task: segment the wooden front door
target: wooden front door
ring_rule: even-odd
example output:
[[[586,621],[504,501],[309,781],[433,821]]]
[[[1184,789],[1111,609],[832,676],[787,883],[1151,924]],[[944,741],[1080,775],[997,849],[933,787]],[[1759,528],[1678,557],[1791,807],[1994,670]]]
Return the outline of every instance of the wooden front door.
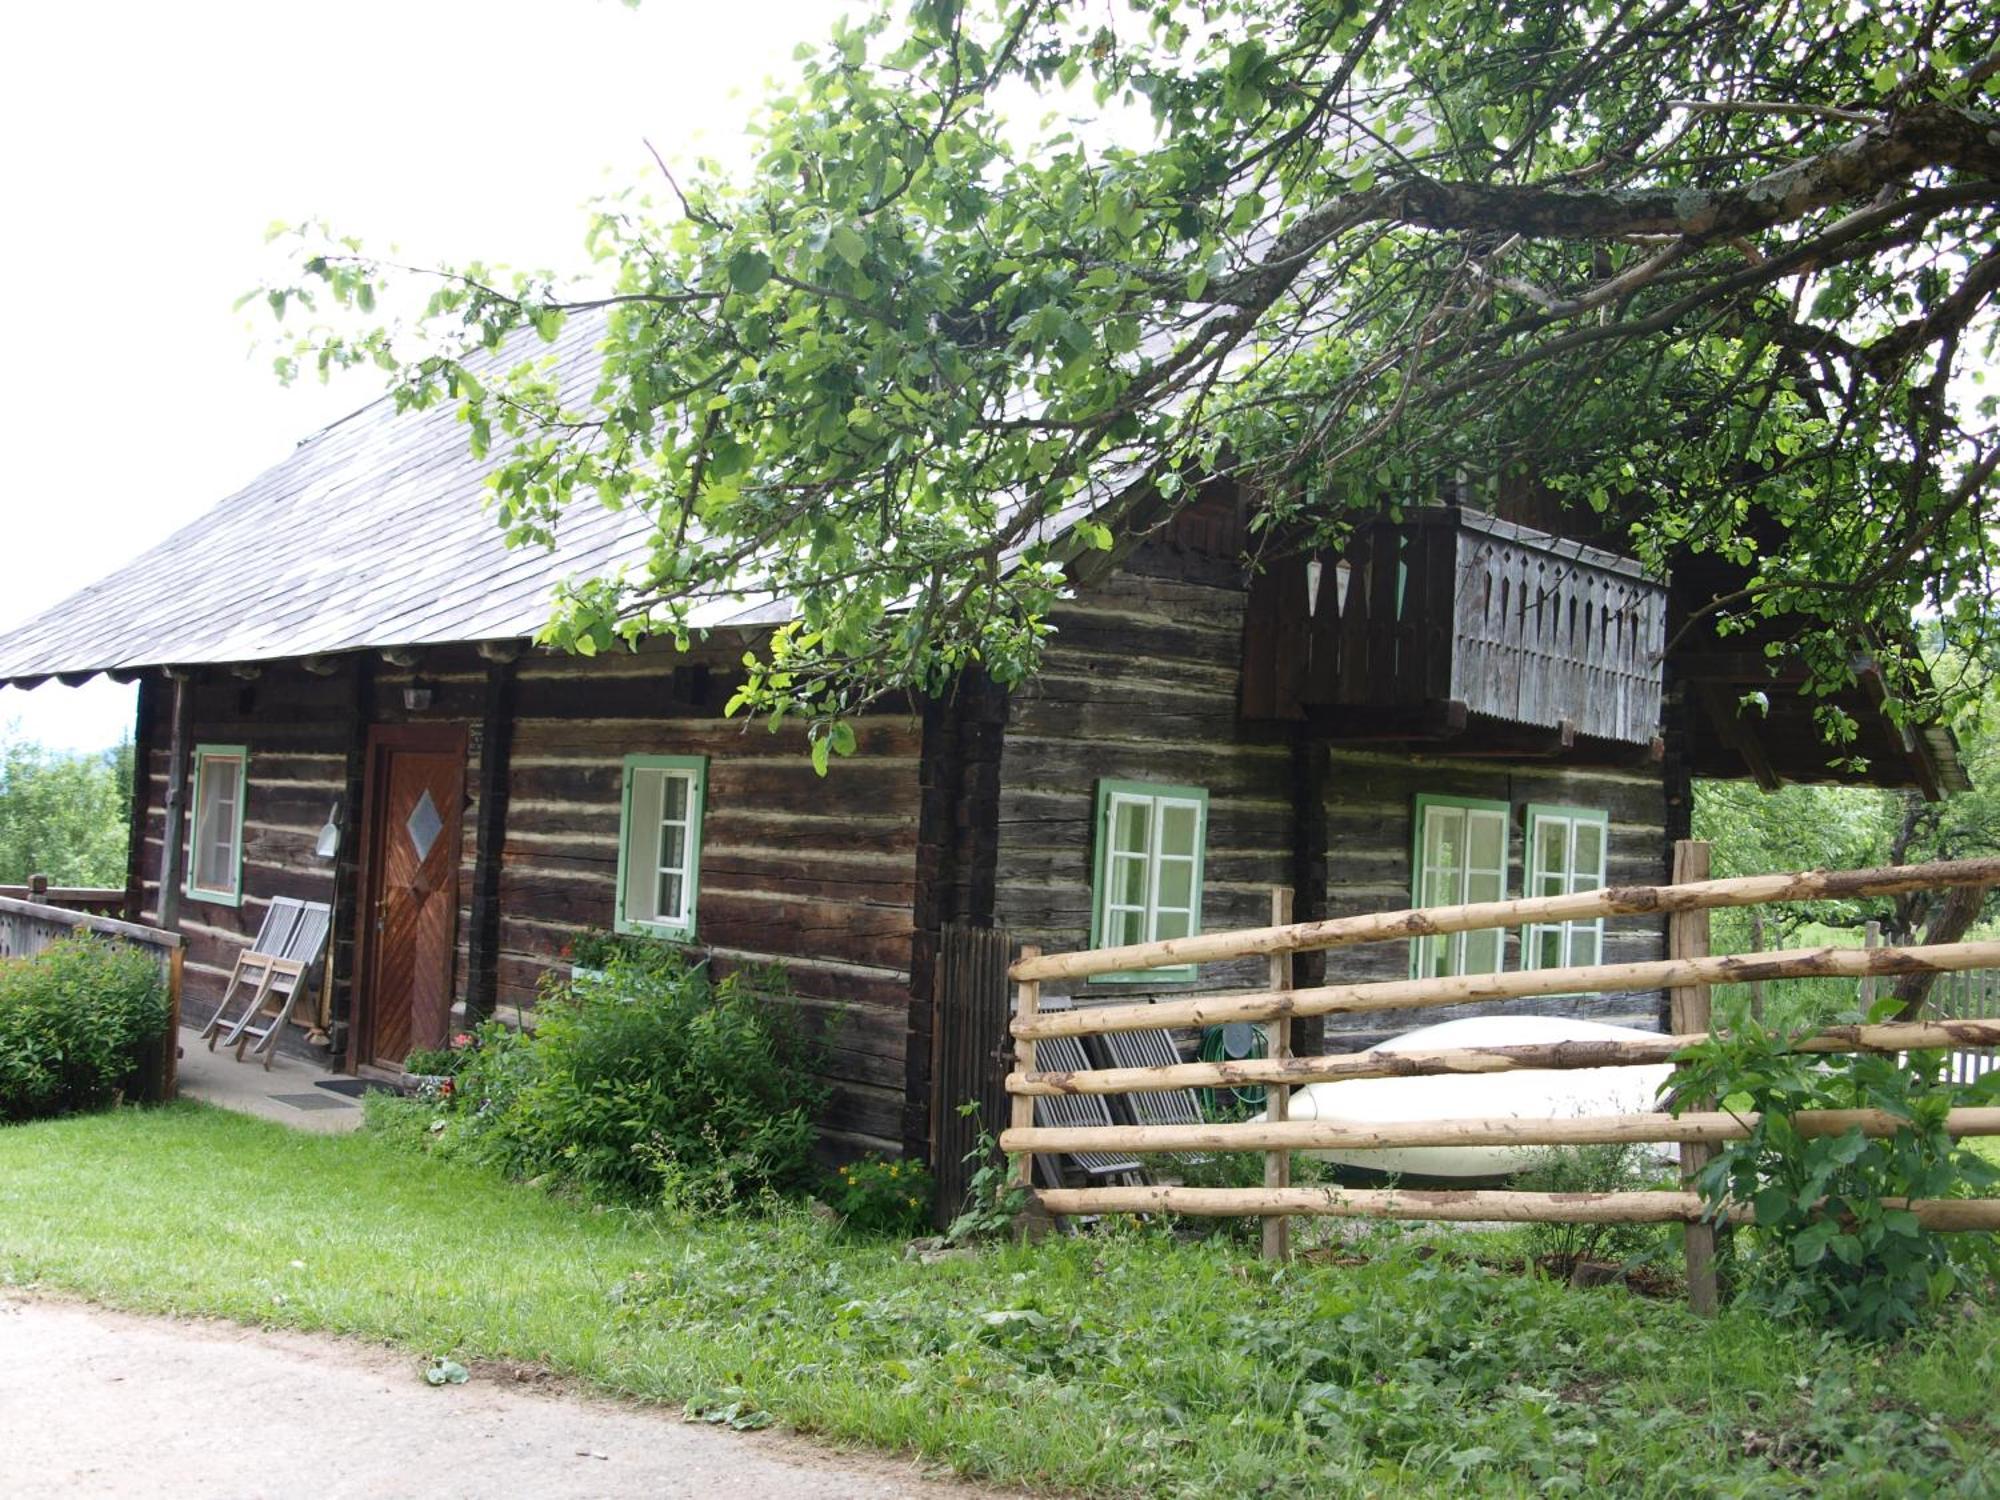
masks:
[[[364,901],[360,914],[360,1011],[353,1056],[357,1063],[396,1068],[413,1047],[439,1047],[446,1043],[453,994],[460,828],[466,753],[464,732],[453,726],[377,726],[370,736],[362,881]]]

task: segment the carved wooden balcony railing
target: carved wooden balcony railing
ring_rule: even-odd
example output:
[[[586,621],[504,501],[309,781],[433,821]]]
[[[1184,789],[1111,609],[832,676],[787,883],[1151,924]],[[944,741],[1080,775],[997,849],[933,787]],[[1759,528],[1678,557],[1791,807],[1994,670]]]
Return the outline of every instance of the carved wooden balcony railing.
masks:
[[[1659,731],[1667,592],[1628,558],[1471,511],[1441,506],[1359,529],[1343,557],[1286,558],[1253,582],[1246,621],[1242,713],[1252,719],[1324,719],[1336,733],[1367,737],[1434,737],[1460,732],[1471,716],[1602,740],[1647,745]]]

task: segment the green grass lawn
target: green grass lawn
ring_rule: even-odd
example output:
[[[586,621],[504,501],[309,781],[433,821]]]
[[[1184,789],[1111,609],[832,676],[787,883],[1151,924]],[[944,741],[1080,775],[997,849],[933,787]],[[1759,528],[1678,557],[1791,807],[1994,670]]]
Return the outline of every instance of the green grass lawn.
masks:
[[[0,1129],[0,1281],[59,1288],[129,1308],[204,1314],[382,1339],[422,1356],[529,1361],[647,1401],[739,1406],[805,1431],[926,1454],[973,1476],[1088,1492],[1220,1496],[1275,1494],[1992,1494],[1999,1490],[2000,1312],[1967,1309],[1924,1337],[1889,1350],[1861,1348],[1736,1312],[1705,1325],[1678,1305],[1616,1290],[1579,1291],[1462,1262],[1419,1235],[1382,1231],[1362,1241],[1365,1263],[1267,1267],[1225,1240],[1186,1244],[1137,1228],[922,1266],[888,1244],[852,1241],[803,1212],[711,1222],[584,1207],[360,1136],[315,1137],[189,1104]]]

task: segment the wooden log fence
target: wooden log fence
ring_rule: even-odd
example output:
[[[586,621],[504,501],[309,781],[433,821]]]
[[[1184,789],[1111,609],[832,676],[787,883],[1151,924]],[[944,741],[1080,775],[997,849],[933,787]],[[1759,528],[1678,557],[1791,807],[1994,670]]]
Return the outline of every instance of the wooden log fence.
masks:
[[[144,1102],[172,1100],[177,1089],[177,1059],[185,951],[180,934],[82,911],[0,895],[0,960],[30,958],[55,942],[83,931],[147,949],[156,956],[169,996],[169,1025],[155,1055],[142,1061]]]
[[[1266,1157],[1262,1187],[1106,1186],[1042,1188],[1035,1197],[1053,1215],[1165,1212],[1262,1218],[1265,1256],[1284,1259],[1292,1215],[1509,1222],[1676,1222],[1689,1226],[1690,1295],[1698,1310],[1712,1311],[1715,1293],[1710,1262],[1714,1226],[1744,1217],[1734,1205],[1712,1215],[1693,1191],[1589,1193],[1293,1187],[1289,1180],[1290,1153],[1302,1150],[1593,1144],[1615,1142],[1679,1143],[1689,1176],[1716,1146],[1747,1136],[1757,1119],[1684,1100],[1681,1113],[1535,1119],[1487,1117],[1370,1125],[1286,1117],[1292,1087],[1337,1080],[1659,1064],[1711,1034],[1707,992],[1712,984],[1828,976],[1856,978],[2000,969],[2000,942],[1708,955],[1706,914],[1715,909],[2000,884],[2000,858],[1708,880],[1705,846],[1682,842],[1673,883],[1290,923],[1284,893],[1274,893],[1272,926],[1057,955],[1026,947],[1008,972],[1017,985],[1010,1121],[1000,1145],[1015,1157],[1016,1180],[1033,1190],[1036,1155],[1086,1151],[1134,1154],[1259,1152]],[[1662,988],[1673,992],[1675,1031],[1655,1038],[1293,1057],[1289,1023],[1300,1017]],[[1474,930],[1633,915],[1670,916],[1670,956],[1663,961],[1292,988],[1290,960],[1298,952]],[[1068,1071],[1036,1068],[1037,1039],[1229,1023],[1267,1023],[1272,1044],[1262,1059]],[[1034,1124],[1037,1097],[1243,1086],[1269,1089],[1266,1117],[1257,1122],[1059,1127]],[[1042,982],[1259,956],[1269,959],[1267,989],[1043,1011]],[[1829,1027],[1791,1043],[1794,1051],[1821,1054],[2000,1048],[2000,1018],[1981,1005],[1974,1017]],[[1907,1205],[1928,1228],[2000,1231],[2000,1199],[1914,1200]],[[1804,1133],[1890,1135],[1906,1123],[1880,1110],[1805,1111],[1790,1117]],[[1954,1136],[2000,1136],[2000,1107],[1953,1109],[1945,1125]]]

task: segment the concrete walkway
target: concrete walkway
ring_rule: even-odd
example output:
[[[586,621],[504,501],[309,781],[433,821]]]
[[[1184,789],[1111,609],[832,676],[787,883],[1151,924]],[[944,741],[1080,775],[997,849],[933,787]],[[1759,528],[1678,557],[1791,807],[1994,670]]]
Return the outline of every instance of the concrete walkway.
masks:
[[[267,1071],[258,1057],[238,1063],[232,1050],[219,1048],[211,1053],[194,1029],[180,1029],[179,1093],[235,1112],[251,1114],[298,1129],[321,1133],[337,1133],[360,1128],[363,1115],[359,1098],[320,1086],[323,1081],[338,1079],[351,1085],[353,1079],[279,1053]]]
[[[925,1479],[906,1461],[831,1451],[770,1432],[739,1434],[684,1422],[675,1413],[537,1391],[509,1370],[476,1369],[466,1385],[430,1387],[414,1360],[355,1342],[204,1321],[140,1318],[78,1303],[17,1298],[0,1301],[0,1496],[82,1500],[86,1497],[199,1496],[227,1500],[375,1500],[379,1497],[533,1497],[537,1500],[661,1500],[666,1497],[785,1497],[789,1500],[946,1500],[992,1493]]]

